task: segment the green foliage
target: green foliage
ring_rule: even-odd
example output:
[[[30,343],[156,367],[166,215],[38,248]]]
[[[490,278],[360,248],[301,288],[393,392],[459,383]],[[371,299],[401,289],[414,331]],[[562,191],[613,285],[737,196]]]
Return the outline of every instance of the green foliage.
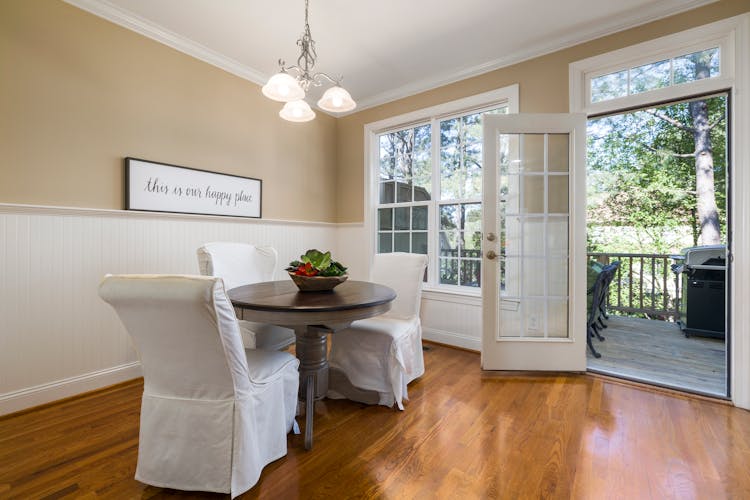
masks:
[[[300,260],[305,264],[309,263],[316,269],[320,271],[327,269],[331,263],[331,255],[330,251],[323,253],[316,249],[309,249],[305,254],[301,256]]]
[[[679,103],[660,107],[598,118],[589,122],[588,133],[588,199],[589,251],[669,251],[674,242],[668,235],[688,227],[692,240],[696,245],[699,232],[696,210],[694,139],[691,129],[692,121],[688,103]],[[716,125],[710,132],[714,166],[714,184],[722,232],[726,232],[726,95],[704,99],[708,108],[708,122]],[[613,245],[612,239],[597,233],[596,228],[616,226],[631,228],[645,240],[650,240],[656,248],[637,248],[639,236],[628,238]]]
[[[301,266],[308,264],[316,271],[318,276],[343,276],[348,269],[339,262],[332,260],[330,251],[322,252],[316,249],[310,249],[304,254],[300,256],[300,260],[292,261],[286,269],[287,271],[294,272]]]

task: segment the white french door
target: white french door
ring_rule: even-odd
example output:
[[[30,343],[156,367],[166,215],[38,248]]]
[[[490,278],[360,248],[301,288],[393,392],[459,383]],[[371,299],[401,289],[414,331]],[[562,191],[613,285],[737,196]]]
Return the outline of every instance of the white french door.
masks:
[[[586,371],[586,330],[585,247],[585,170],[586,114],[516,114],[512,115],[483,115],[484,137],[482,278],[483,312],[482,367],[487,370],[539,370]]]

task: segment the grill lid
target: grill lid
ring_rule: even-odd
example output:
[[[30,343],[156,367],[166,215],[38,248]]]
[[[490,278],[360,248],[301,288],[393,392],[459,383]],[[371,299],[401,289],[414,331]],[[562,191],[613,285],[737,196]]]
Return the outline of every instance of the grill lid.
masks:
[[[707,265],[707,261],[714,259],[720,259],[724,261],[721,265],[722,269],[725,267],[726,251],[726,245],[707,245],[682,249],[685,256],[684,264],[695,268],[699,268],[695,266]],[[719,263],[715,263],[714,267]]]

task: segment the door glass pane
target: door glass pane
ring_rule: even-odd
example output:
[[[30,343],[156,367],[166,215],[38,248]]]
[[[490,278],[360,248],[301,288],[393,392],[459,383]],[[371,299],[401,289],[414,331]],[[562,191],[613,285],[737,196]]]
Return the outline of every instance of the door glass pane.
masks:
[[[549,213],[564,214],[568,213],[568,175],[548,176],[548,188],[549,204],[548,209]]]
[[[566,299],[561,300],[549,299],[547,307],[547,316],[548,318],[547,333],[548,338],[568,338],[568,300]]]
[[[548,172],[568,172],[569,168],[569,134],[548,134]]]
[[[524,325],[523,330],[523,337],[530,338],[540,338],[545,337],[545,300],[526,299],[522,301],[523,321]]]
[[[518,159],[523,168],[518,174],[499,173],[504,169],[509,171],[510,163],[503,154],[499,158],[507,163],[504,167],[499,165],[497,210],[501,260],[498,264],[499,301],[497,306],[500,318],[497,337],[517,337],[536,338],[567,337],[568,249],[568,191],[569,151],[568,134],[521,134],[515,136],[499,137],[498,142],[510,144],[517,136],[520,147]]]
[[[568,276],[568,259],[548,259],[547,269],[548,291],[548,295],[554,297],[563,297],[567,296]]]
[[[546,226],[547,244],[547,255],[551,257],[567,257],[568,253],[568,216],[552,216],[548,218]]]
[[[523,259],[523,272],[521,276],[522,280],[522,296],[527,297],[531,296],[536,297],[541,297],[545,296],[545,285],[546,263],[543,258],[527,258]]]
[[[517,216],[511,216],[501,219],[501,230],[499,231],[502,236],[503,242],[501,249],[501,253],[510,256],[517,256],[521,255],[521,218]]]
[[[546,230],[544,217],[534,217],[527,217],[523,219],[523,240],[524,246],[523,251],[523,255],[528,256],[545,257],[545,238]]]
[[[544,184],[545,177],[541,175],[534,176],[523,176],[523,213],[534,214],[540,214],[544,213],[544,203],[545,199]]]
[[[521,176],[517,175],[509,175],[500,178],[500,184],[498,187],[498,195],[501,202],[501,209],[508,214],[516,214],[520,213],[520,196]]]
[[[501,275],[500,282],[500,295],[508,297],[520,297],[521,258],[517,257],[508,257],[501,261],[500,271]]]
[[[498,175],[519,174],[521,162],[519,158],[520,152],[520,134],[504,134],[499,137],[498,144]]]
[[[544,134],[523,134],[521,141],[521,159],[522,171],[525,173],[536,172],[540,172],[544,171],[544,155],[545,151],[544,144]]]
[[[498,320],[498,333],[497,337],[501,338],[506,337],[519,337],[521,332],[521,304],[519,299],[500,299]]]

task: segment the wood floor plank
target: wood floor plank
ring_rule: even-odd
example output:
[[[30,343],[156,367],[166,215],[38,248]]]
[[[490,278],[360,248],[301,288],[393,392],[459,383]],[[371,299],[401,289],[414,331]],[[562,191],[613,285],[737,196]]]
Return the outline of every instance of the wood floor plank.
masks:
[[[617,498],[629,499],[750,498],[750,412],[722,404],[634,387],[586,375],[502,373],[480,371],[478,354],[435,345],[425,353],[426,375],[411,385],[405,411],[344,401],[324,400],[316,405],[315,448],[305,452],[302,436],[289,435],[287,456],[265,467],[259,483],[240,498],[249,499],[387,498],[392,499]],[[148,499],[227,498],[216,494],[174,491],[141,484],[134,480],[142,380],[28,412],[0,418],[0,499],[83,498]]]

